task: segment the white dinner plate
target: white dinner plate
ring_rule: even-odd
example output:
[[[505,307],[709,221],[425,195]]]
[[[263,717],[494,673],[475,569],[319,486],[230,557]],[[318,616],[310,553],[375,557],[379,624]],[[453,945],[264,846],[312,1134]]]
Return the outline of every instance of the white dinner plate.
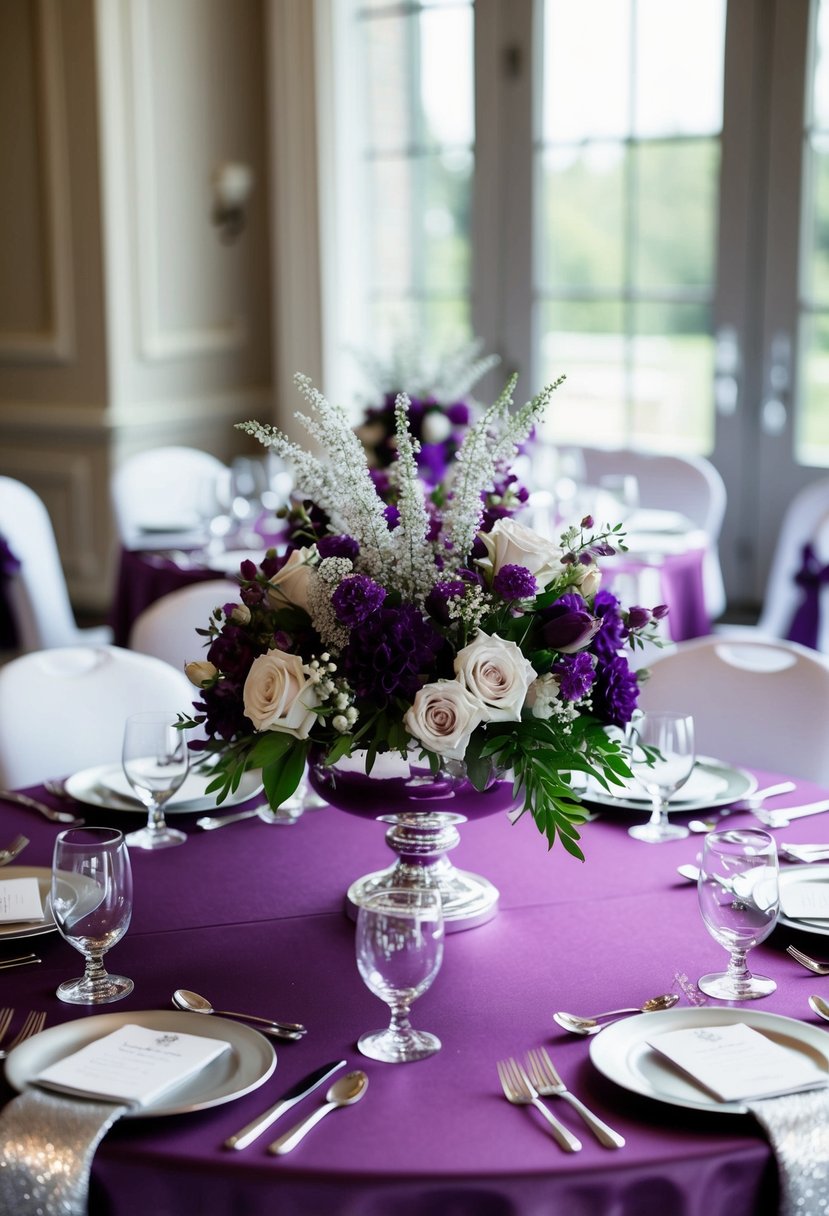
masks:
[[[30,921],[8,922],[0,924],[0,941],[22,939],[54,932],[57,928],[47,901],[51,888],[51,869],[47,868],[10,865],[2,868],[1,878],[5,880],[33,877],[37,879],[44,914],[41,921],[34,922]]]
[[[673,1030],[742,1023],[763,1034],[779,1045],[795,1053],[806,1056],[829,1075],[829,1037],[824,1029],[785,1016],[760,1012],[751,1009],[702,1007],[670,1010],[632,1016],[609,1025],[590,1040],[590,1057],[595,1067],[606,1077],[627,1090],[672,1105],[714,1113],[747,1114],[748,1107],[740,1101],[722,1102],[697,1085],[660,1053],[648,1045],[648,1040]]]
[[[781,868],[779,878],[781,897],[781,908],[777,923],[803,931],[829,937],[829,919],[787,918],[782,909],[782,905],[786,891],[791,889],[795,884],[808,882],[813,883],[818,882],[825,883],[829,882],[829,865],[812,864],[797,865],[790,868]]]
[[[686,784],[669,800],[668,813],[694,812],[724,806],[747,797],[757,789],[757,779],[749,772],[709,757],[697,757],[694,771]],[[602,807],[641,811],[649,809],[650,797],[632,778],[621,787],[619,794],[611,794],[590,779],[582,796],[585,801]]]
[[[65,783],[65,791],[73,798],[88,805],[109,810],[145,812],[146,808],[138,799],[128,782],[120,765],[103,765],[84,770],[68,778]],[[184,783],[165,805],[165,814],[182,814],[217,809],[216,793],[206,794],[205,789],[213,777],[209,774],[203,774],[194,770],[188,773]],[[221,805],[229,808],[250,799],[262,790],[261,770],[251,770],[244,773],[235,793],[230,793]]]
[[[150,1010],[101,1014],[54,1026],[27,1040],[11,1051],[6,1060],[6,1076],[11,1085],[21,1093],[47,1067],[129,1023],[166,1033],[178,1032],[227,1041],[232,1046],[197,1074],[142,1108],[128,1111],[125,1117],[139,1118],[183,1114],[229,1102],[259,1087],[270,1077],[276,1066],[276,1054],[272,1045],[264,1036],[250,1027],[215,1015],[208,1016],[182,1011]]]

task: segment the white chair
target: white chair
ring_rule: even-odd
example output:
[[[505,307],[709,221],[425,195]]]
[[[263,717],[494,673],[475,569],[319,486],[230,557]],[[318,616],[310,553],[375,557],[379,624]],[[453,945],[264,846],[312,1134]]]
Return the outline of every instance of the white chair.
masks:
[[[238,601],[238,588],[230,581],[223,579],[211,579],[178,589],[161,597],[141,612],[133,624],[129,639],[129,649],[154,656],[182,670],[185,663],[204,658],[205,638],[197,634],[197,629],[207,627],[213,609],[226,603]]]
[[[131,713],[158,708],[192,713],[195,690],[184,674],[159,659],[112,646],[62,648],[40,651],[17,657],[0,668],[0,784],[7,789],[27,786],[97,765],[119,763],[125,720]]]
[[[167,446],[143,451],[126,458],[112,474],[111,495],[117,531],[122,544],[130,548],[151,543],[153,534],[191,532],[202,525],[214,501],[216,485],[222,477],[227,477],[227,468],[216,456],[204,451],[186,446]]]
[[[18,650],[24,652],[81,644],[105,644],[112,640],[112,631],[106,626],[84,629],[77,626],[72,609],[51,518],[43,502],[30,487],[9,477],[0,476],[0,532],[21,564],[19,571],[4,582],[3,591],[16,627]]]
[[[732,763],[769,770],[829,785],[829,750],[826,733],[829,722],[829,661],[808,648],[781,640],[712,635],[677,643],[672,652],[651,660],[649,680],[642,687],[638,703],[642,710],[675,710],[694,715],[697,752]]]
[[[704,564],[705,600],[711,619],[719,617],[726,608],[726,597],[718,547],[727,503],[726,487],[721,475],[712,463],[704,457],[694,455],[682,456],[656,454],[625,448],[611,449],[585,446],[582,450],[587,485],[597,486],[603,477],[627,473],[636,477],[639,489],[639,507],[646,509],[662,509],[680,512],[707,534],[709,541]]]

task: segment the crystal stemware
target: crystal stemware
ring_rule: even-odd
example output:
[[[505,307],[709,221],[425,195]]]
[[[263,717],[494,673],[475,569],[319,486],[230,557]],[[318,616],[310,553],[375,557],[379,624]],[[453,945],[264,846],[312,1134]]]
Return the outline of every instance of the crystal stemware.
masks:
[[[62,1001],[79,1004],[100,1004],[113,1002],[129,994],[134,988],[132,979],[107,973],[102,956],[123,937],[130,923],[132,908],[132,878],[129,852],[122,833],[114,829],[99,827],[69,828],[58,835],[54,847],[50,901],[52,913],[61,936],[85,957],[85,972],[81,978],[63,982],[56,991]]]
[[[747,965],[747,951],[769,935],[775,925],[779,912],[778,862],[775,842],[769,834],[759,829],[731,829],[709,833],[705,839],[698,883],[699,904],[702,918],[710,934],[730,954],[727,972],[706,974],[697,983],[702,992],[717,999],[741,1001],[765,996],[775,991],[776,983],[771,979],[751,974]]]
[[[364,1034],[358,1041],[358,1049],[369,1058],[387,1062],[408,1062],[426,1057],[441,1049],[441,1042],[434,1034],[413,1030],[409,1018],[412,1002],[430,987],[441,965],[443,953],[444,929],[440,894],[434,890],[390,888],[372,895],[359,908],[357,917],[356,950],[358,969],[368,988],[390,1006],[391,1016],[388,1028]]]
[[[640,716],[631,727],[629,762],[635,777],[651,797],[652,811],[648,823],[628,828],[630,835],[645,842],[658,843],[687,836],[689,828],[668,822],[668,800],[690,777],[695,761],[694,726],[692,715],[672,712],[648,712]]]
[[[148,820],[145,827],[126,836],[128,846],[148,849],[165,848],[181,844],[187,839],[186,834],[167,825],[164,814],[164,805],[183,783],[188,773],[188,751],[185,733],[176,726],[177,714],[173,711],[144,711],[130,716],[125,725],[122,755],[122,766],[127,779],[141,801],[148,809]]]

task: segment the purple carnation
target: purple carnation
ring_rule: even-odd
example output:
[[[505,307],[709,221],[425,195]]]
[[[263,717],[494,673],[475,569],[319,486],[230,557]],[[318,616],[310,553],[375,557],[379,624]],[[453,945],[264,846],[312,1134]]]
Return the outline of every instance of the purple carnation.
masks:
[[[535,577],[526,567],[516,564],[505,564],[493,578],[493,590],[505,600],[512,601],[532,598],[537,592],[537,582]]]
[[[350,642],[341,655],[340,670],[355,691],[358,698],[370,701],[374,707],[384,708],[394,696],[410,702],[418,689],[432,673],[433,663],[443,641],[441,636],[413,605],[404,603],[396,607],[383,606],[351,631]]]
[[[637,705],[639,689],[636,673],[632,670],[624,656],[616,656],[608,663],[599,665],[593,695],[593,708],[598,717],[608,723],[623,727],[630,721]]]
[[[331,599],[338,621],[351,628],[362,623],[381,606],[388,592],[367,576],[358,574],[345,577],[333,592]]]
[[[360,551],[359,543],[349,535],[328,535],[318,539],[317,548],[321,558],[339,557],[354,560],[358,555]]]
[[[467,585],[460,579],[437,581],[427,596],[424,604],[431,617],[445,625],[449,625],[450,619],[448,607],[449,601],[455,597],[464,597]]]
[[[602,663],[609,663],[624,646],[626,633],[619,602],[613,594],[606,590],[599,590],[594,599],[594,612],[601,620],[602,626],[594,641],[592,649]]]
[[[567,701],[578,701],[588,693],[594,684],[595,672],[592,659],[589,654],[583,652],[576,655],[565,656],[556,666],[554,670],[559,682],[561,697]]]

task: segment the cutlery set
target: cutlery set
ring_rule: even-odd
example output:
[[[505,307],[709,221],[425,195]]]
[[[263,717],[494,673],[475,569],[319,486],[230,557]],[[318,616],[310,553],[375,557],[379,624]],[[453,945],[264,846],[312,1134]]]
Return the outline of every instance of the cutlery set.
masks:
[[[528,1051],[526,1058],[526,1069],[514,1058],[498,1061],[496,1067],[505,1098],[514,1105],[531,1105],[539,1111],[548,1123],[552,1137],[568,1153],[582,1150],[582,1142],[550,1110],[541,1097],[559,1098],[568,1103],[579,1115],[603,1147],[614,1149],[625,1147],[625,1139],[596,1115],[568,1089],[544,1047]]]

